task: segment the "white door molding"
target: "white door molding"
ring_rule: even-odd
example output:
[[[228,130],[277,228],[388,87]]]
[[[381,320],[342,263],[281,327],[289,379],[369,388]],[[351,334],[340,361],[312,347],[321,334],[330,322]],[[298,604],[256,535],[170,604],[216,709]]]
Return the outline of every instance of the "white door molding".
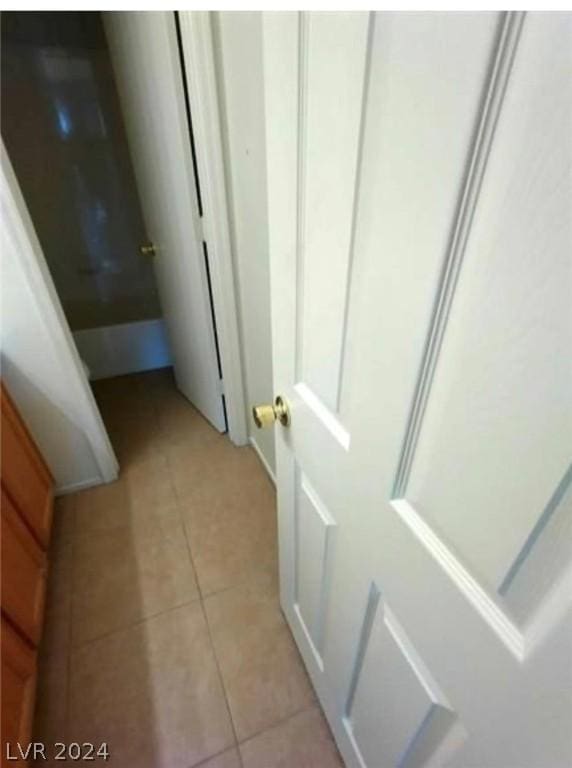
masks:
[[[11,238],[17,245],[16,251],[20,260],[21,267],[56,351],[59,370],[74,406],[73,420],[82,430],[89,443],[103,482],[111,482],[118,477],[118,464],[93,394],[88,382],[76,347],[30,216],[7,152],[2,141],[1,148],[1,162],[2,172],[0,178],[4,235]]]
[[[179,12],[181,36],[192,117],[197,162],[203,207],[203,233],[208,249],[212,283],[212,291],[223,374],[229,436],[235,445],[244,445],[248,442],[238,314],[232,258],[224,168],[224,163],[210,12]]]

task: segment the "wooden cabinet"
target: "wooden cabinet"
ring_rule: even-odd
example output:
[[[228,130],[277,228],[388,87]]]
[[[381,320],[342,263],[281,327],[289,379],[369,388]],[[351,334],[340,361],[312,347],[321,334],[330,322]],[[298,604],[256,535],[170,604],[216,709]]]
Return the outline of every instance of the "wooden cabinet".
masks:
[[[2,679],[1,683],[2,711],[1,721],[2,731],[2,766],[6,755],[6,742],[15,745],[19,742],[23,746],[30,742],[34,705],[37,661],[35,649],[25,641],[6,619],[2,615],[1,624],[1,669]]]
[[[52,516],[52,499],[53,479],[44,461],[5,388],[1,388],[2,434],[1,438],[2,456],[2,485],[13,500],[20,514],[38,541],[44,548],[48,547]]]
[[[2,444],[0,552],[1,558],[1,625],[2,767],[6,759],[6,744],[19,742],[24,745],[30,742],[34,707],[38,646],[41,637],[46,586],[47,551],[52,521],[53,497],[53,479],[41,455],[4,386],[0,385]]]
[[[46,577],[46,556],[27,528],[10,498],[2,487],[1,496],[1,561],[2,609],[9,618],[25,635],[28,640],[35,644],[39,643],[42,626]]]

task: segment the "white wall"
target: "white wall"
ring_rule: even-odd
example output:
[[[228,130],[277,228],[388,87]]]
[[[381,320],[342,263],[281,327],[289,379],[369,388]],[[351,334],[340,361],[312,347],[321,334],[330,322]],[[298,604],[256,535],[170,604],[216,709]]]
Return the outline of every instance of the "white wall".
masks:
[[[251,405],[272,402],[273,395],[267,206],[261,13],[257,12],[213,12],[213,26],[227,169],[227,184],[236,275],[238,280],[239,308],[250,437],[273,473],[275,465],[273,430],[257,430],[250,415]]]
[[[118,469],[85,378],[58,301],[41,250],[12,169],[2,146],[2,171],[0,176],[2,244],[0,275],[2,306],[1,337],[2,377],[21,414],[38,445],[55,479],[58,491],[72,490],[112,479]]]

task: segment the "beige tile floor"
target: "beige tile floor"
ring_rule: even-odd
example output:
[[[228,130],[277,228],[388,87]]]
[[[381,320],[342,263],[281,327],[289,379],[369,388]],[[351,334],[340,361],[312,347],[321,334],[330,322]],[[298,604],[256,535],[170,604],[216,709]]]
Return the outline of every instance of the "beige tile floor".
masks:
[[[218,434],[176,391],[170,369],[97,382],[93,387],[122,468],[119,481],[59,499],[56,506],[44,639],[42,643],[35,734],[40,741],[108,743],[111,757],[107,764],[121,768],[316,768],[337,768],[342,764],[281,611],[277,591],[276,509],[274,489],[251,448],[235,448],[226,437]]]

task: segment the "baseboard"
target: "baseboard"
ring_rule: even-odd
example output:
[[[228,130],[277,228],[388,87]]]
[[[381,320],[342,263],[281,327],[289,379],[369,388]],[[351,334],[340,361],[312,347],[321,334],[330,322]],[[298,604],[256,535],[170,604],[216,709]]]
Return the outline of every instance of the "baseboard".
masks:
[[[64,486],[56,487],[54,493],[56,497],[67,495],[94,487],[102,484],[105,482],[99,475],[97,478],[93,478],[75,483],[72,483]]]
[[[89,369],[92,380],[117,376],[165,367],[171,365],[172,361],[164,322],[161,318],[83,330],[74,332],[73,336],[80,356]]]
[[[275,486],[276,484],[276,478],[275,474],[268,463],[255,440],[252,436],[249,436],[249,441],[256,453],[264,468],[272,481]]]

